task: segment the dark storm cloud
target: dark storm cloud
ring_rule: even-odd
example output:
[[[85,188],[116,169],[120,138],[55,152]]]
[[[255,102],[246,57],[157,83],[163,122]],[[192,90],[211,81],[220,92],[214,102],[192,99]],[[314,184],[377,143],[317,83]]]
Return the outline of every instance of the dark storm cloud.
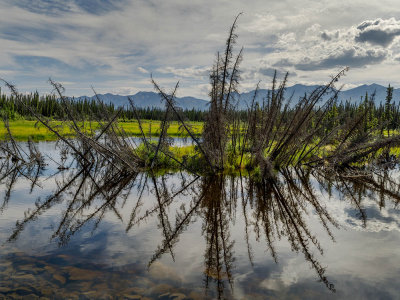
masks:
[[[26,10],[30,11],[34,13],[50,15],[56,15],[64,13],[73,11],[75,7],[83,11],[91,14],[100,15],[104,14],[110,11],[116,10],[120,8],[124,1],[125,0],[21,0],[17,1],[9,1],[12,3]]]
[[[372,29],[372,30],[363,31],[356,37],[356,41],[359,42],[369,42],[373,44],[375,44],[386,47],[391,43],[396,36],[400,35],[400,31],[394,32],[389,33],[382,30],[376,30]]]
[[[363,52],[359,52],[352,48],[329,56],[318,61],[313,61],[309,59],[301,63],[295,65],[296,70],[309,71],[327,69],[346,66],[351,67],[357,68],[364,67],[367,65],[376,64],[384,61],[387,56],[387,52],[383,51],[369,50]]]
[[[385,47],[389,46],[393,42],[394,38],[400,35],[400,23],[393,18],[386,20],[379,19],[372,21],[366,21],[360,24],[357,28],[359,32],[355,38],[355,41],[363,43],[368,42],[372,44],[379,45]]]

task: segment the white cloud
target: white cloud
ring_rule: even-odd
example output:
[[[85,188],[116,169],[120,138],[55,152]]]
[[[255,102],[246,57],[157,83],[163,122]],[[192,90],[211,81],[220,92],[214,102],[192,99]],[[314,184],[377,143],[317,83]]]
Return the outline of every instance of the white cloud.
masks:
[[[211,68],[207,67],[192,66],[187,68],[182,68],[168,67],[157,69],[158,72],[165,74],[172,74],[179,77],[184,77],[197,78],[195,77],[202,78],[207,77],[209,74],[210,69]]]
[[[330,63],[334,57],[340,58],[340,53],[353,53],[358,64],[354,67],[361,67],[362,57],[372,58],[373,68],[400,55],[400,46],[396,39],[399,22],[389,16],[397,15],[400,9],[394,0],[382,5],[376,1],[366,3],[358,0],[340,4],[329,1],[285,1],[269,2],[253,0],[244,5],[241,1],[230,1],[228,6],[222,2],[193,0],[189,2],[177,0],[162,2],[122,0],[115,5],[108,1],[102,1],[103,7],[93,7],[94,0],[85,2],[70,0],[63,7],[61,1],[23,1],[17,5],[14,1],[0,0],[0,41],[2,48],[0,55],[0,75],[17,84],[21,89],[45,86],[48,77],[52,76],[55,80],[77,82],[81,86],[69,87],[67,92],[82,94],[92,84],[101,89],[109,91],[132,85],[132,89],[152,89],[148,79],[148,71],[164,82],[182,79],[181,85],[187,91],[206,98],[207,94],[202,86],[208,84],[207,71],[212,66],[217,50],[223,50],[229,26],[239,11],[245,12],[238,22],[238,48],[243,45],[245,49],[242,68],[250,73],[244,76],[242,88],[254,87],[258,79],[263,79],[264,71],[285,60],[290,63],[278,68],[291,71],[293,83],[307,79],[312,82],[328,79],[338,64]],[[398,64],[391,64],[395,71],[380,73],[371,71],[370,76],[377,80],[393,73],[387,81],[400,84],[400,80],[394,74],[400,71]],[[319,69],[318,73],[304,70],[295,70],[295,66],[307,60]],[[379,29],[389,37],[383,42],[364,34]],[[376,50],[377,44],[385,46],[387,50]],[[43,64],[38,63],[37,57],[43,57]],[[118,84],[122,80],[128,84]]]
[[[377,45],[386,47],[390,45],[396,37],[400,35],[400,21],[397,21],[394,17],[386,20],[379,18],[375,20],[370,20],[362,22],[357,28],[359,31],[356,37],[356,41],[361,42],[367,42],[374,45]]]
[[[150,72],[144,68],[139,66],[138,68],[137,68],[140,73],[148,74]]]

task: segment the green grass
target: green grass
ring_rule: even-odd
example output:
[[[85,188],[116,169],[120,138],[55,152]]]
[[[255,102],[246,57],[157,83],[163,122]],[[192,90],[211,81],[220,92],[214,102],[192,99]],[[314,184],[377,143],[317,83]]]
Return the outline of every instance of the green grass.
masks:
[[[35,141],[39,141],[43,140],[50,141],[58,138],[44,126],[39,124],[35,121],[23,120],[19,120],[15,121],[9,121],[11,132],[14,138],[19,141],[26,141],[30,138]],[[58,125],[61,132],[66,135],[72,135],[71,131],[65,126],[61,126],[61,121],[54,121],[51,125]],[[4,140],[7,133],[6,129],[3,123],[1,123],[0,128],[0,139]]]
[[[161,121],[147,120],[140,121],[144,132],[147,136],[152,136],[156,136],[160,135],[160,127]],[[139,127],[138,121],[130,121],[128,122],[119,122],[119,124],[128,135],[135,136],[140,136],[141,134]],[[187,133],[184,129],[180,130],[180,123],[173,121],[170,125],[167,132],[169,136],[175,136],[173,137],[184,136],[188,136]],[[202,133],[203,126],[203,122],[187,122],[191,126],[191,130],[194,134],[199,135]]]
[[[10,121],[10,129],[15,139],[19,141],[26,141],[30,138],[35,141],[52,141],[57,139],[56,135],[49,131],[46,127],[41,124],[35,127],[36,121],[22,120],[17,120],[15,121]],[[147,136],[158,136],[160,133],[160,121],[143,120],[142,123],[143,130]],[[119,124],[128,135],[133,136],[137,136],[141,135],[138,122],[134,121],[128,122],[119,122]],[[179,126],[178,122],[172,122],[168,130],[168,135],[177,137],[180,136],[187,136],[187,133],[183,130],[179,130]],[[73,132],[67,126],[63,126],[61,121],[52,121],[51,124],[59,126],[58,128],[63,135],[73,136]],[[192,132],[198,135],[202,133],[203,123],[201,122],[189,122],[192,128]],[[2,122],[0,128],[0,140],[4,140],[7,132]],[[97,128],[98,124],[94,123],[92,125],[95,130]]]

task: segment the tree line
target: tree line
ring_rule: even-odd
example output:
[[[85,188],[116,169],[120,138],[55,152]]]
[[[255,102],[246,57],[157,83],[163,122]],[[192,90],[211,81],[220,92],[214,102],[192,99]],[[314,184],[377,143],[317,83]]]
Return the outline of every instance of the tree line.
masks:
[[[348,119],[354,118],[361,113],[365,115],[363,122],[364,130],[375,128],[379,123],[384,128],[393,130],[398,128],[400,123],[400,105],[393,102],[393,87],[387,86],[387,95],[384,103],[376,104],[373,95],[365,94],[359,102],[350,101],[334,102],[333,103],[324,117],[322,125],[327,131]],[[28,94],[21,94],[18,102],[15,96],[2,93],[0,87],[0,108],[3,116],[7,116],[10,120],[25,119],[34,119],[33,115],[27,108],[27,106],[31,107],[38,113],[43,116],[57,120],[62,120],[67,118],[63,104],[55,94],[40,95],[36,92]],[[112,114],[118,109],[111,103],[101,103],[97,100],[88,98],[80,99],[71,98],[68,102],[69,107],[83,118],[87,118],[105,109]],[[142,119],[153,120],[163,120],[165,109],[152,107],[142,108],[136,107],[136,115]],[[206,120],[207,111],[192,109],[181,110],[181,114],[188,120],[202,122]],[[128,121],[136,119],[135,113],[132,108],[127,106],[121,109],[119,117],[121,121]],[[246,110],[236,110],[237,118],[244,122],[248,121],[248,115]],[[262,104],[256,103],[257,109],[262,111]],[[172,121],[177,121],[176,116],[172,115],[170,117]]]
[[[15,95],[9,95],[2,93],[0,87],[0,110],[3,116],[7,116],[9,120],[26,119],[35,119],[31,112],[27,107],[33,108],[35,112],[43,116],[57,120],[63,120],[68,117],[64,108],[64,105],[57,96],[53,94],[41,95],[37,92],[26,94],[20,94],[18,102]],[[97,100],[88,98],[80,99],[68,98],[68,104],[70,109],[83,118],[88,118],[101,112],[105,109],[112,114],[119,109],[111,103],[101,103]],[[164,109],[152,107],[144,108],[135,107],[136,114],[142,119],[155,120],[162,120],[164,113]],[[205,115],[204,111],[193,109],[186,109],[181,111],[189,121],[204,121]],[[135,113],[131,107],[123,107],[119,115],[120,120],[127,121],[135,119]]]

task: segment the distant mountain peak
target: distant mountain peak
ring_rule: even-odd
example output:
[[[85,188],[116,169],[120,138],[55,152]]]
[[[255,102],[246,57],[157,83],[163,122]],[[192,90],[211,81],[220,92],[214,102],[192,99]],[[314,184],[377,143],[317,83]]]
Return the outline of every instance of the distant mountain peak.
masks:
[[[103,101],[120,107],[129,105],[128,96],[132,99],[137,107],[145,108],[149,107],[164,108],[165,104],[161,99],[159,94],[151,91],[140,91],[135,94],[127,96],[117,95],[109,93],[96,95]],[[366,92],[369,94],[375,92],[375,103],[379,104],[384,102],[386,95],[386,91],[387,87],[374,83],[370,84],[364,84],[357,87],[341,91],[338,97],[339,102],[348,100],[353,102],[360,101],[361,97],[364,97]],[[207,110],[209,101],[190,96],[176,97],[177,105],[183,109],[188,109]],[[293,103],[305,94],[309,94],[319,85],[310,85],[296,84],[286,88],[286,95],[291,96],[293,93]],[[246,92],[243,92],[239,94],[235,93],[235,98],[240,97],[239,109],[247,109],[249,104],[254,96],[254,90]],[[268,91],[267,89],[260,89],[256,101],[262,102]],[[393,100],[396,101],[400,100],[400,89],[394,89],[393,94]],[[95,99],[96,96],[90,97],[86,96],[82,96],[74,99]]]
[[[128,106],[129,102],[128,98],[131,98],[137,107],[144,108],[164,108],[165,105],[158,93],[146,91],[140,91],[136,93],[137,94],[124,96],[120,95],[115,95],[110,93],[102,94],[97,94],[97,97],[101,100],[106,103],[112,103],[118,107]],[[183,97],[181,98],[177,97],[176,100],[178,106],[184,109],[188,109],[205,110],[207,109],[206,105],[208,101],[191,97]],[[96,99],[96,96],[89,97],[87,96],[83,96],[76,98],[76,100],[83,99]]]

